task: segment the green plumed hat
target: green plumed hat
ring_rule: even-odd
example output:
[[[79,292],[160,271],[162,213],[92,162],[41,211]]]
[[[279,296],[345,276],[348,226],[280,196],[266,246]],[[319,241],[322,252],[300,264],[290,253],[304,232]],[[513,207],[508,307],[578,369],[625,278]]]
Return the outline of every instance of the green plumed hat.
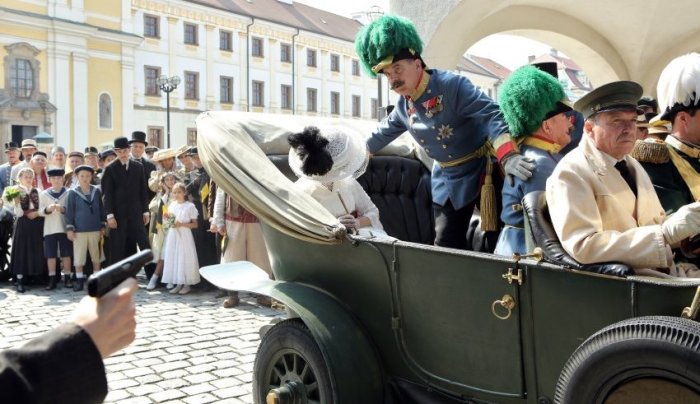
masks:
[[[409,19],[393,15],[384,15],[370,24],[362,28],[358,33],[355,40],[355,48],[365,71],[372,77],[376,77],[377,73],[381,72],[383,68],[399,60],[406,59],[419,59],[422,52],[422,43],[414,25]]]
[[[555,77],[531,65],[527,65],[516,70],[508,76],[500,88],[498,103],[508,126],[511,137],[518,138],[530,135],[536,131],[543,121],[559,113],[572,110],[562,86]]]

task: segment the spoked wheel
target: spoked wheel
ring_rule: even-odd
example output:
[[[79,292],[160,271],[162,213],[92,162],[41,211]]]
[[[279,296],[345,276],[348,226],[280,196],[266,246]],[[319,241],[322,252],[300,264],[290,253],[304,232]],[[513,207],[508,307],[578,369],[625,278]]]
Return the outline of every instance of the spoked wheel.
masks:
[[[643,317],[623,321],[609,326],[590,337],[572,354],[560,376],[557,384],[555,403],[606,403],[610,404],[643,403],[700,403],[700,326],[697,322],[681,318],[665,317]]]
[[[253,382],[255,403],[296,404],[317,404],[334,403],[332,392],[329,372],[321,353],[311,334],[304,324],[298,320],[286,320],[275,325],[265,334],[257,354],[254,366]]]

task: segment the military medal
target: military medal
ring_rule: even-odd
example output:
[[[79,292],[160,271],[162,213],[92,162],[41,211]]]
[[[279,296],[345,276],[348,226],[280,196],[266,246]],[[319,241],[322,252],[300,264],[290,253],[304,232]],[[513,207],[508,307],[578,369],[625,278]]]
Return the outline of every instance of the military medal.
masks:
[[[431,98],[421,104],[426,110],[426,116],[429,118],[433,118],[431,117],[442,110],[442,95]]]
[[[438,129],[438,133],[441,138],[448,139],[452,136],[453,132],[453,128],[452,128],[448,125],[443,125]]]

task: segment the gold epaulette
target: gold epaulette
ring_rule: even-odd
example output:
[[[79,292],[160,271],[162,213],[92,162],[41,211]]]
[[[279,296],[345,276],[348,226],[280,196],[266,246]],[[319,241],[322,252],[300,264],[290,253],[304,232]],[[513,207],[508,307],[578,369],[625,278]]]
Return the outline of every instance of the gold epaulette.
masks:
[[[655,139],[648,139],[645,141],[637,140],[630,156],[641,162],[659,164],[666,163],[671,159],[667,147],[663,141],[658,141]]]

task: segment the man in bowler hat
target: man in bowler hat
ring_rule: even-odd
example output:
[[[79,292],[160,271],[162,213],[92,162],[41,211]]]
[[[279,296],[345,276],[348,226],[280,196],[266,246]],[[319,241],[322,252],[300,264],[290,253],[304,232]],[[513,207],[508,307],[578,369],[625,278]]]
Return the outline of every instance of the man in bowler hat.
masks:
[[[146,184],[148,181],[152,172],[156,170],[155,164],[144,157],[145,149],[148,145],[145,132],[139,131],[134,131],[129,142],[132,160],[134,160],[142,164],[144,168],[144,173]],[[149,202],[155,195],[155,193],[151,192],[149,188],[147,192]]]
[[[149,224],[150,216],[148,205],[147,188],[143,164],[129,157],[129,141],[125,136],[114,139],[114,149],[117,155],[117,160],[106,166],[104,170],[101,182],[104,204],[107,215],[107,224],[110,230],[109,241],[109,264],[119,261],[134,252],[136,244],[142,250],[150,247],[149,246],[145,225]]]

